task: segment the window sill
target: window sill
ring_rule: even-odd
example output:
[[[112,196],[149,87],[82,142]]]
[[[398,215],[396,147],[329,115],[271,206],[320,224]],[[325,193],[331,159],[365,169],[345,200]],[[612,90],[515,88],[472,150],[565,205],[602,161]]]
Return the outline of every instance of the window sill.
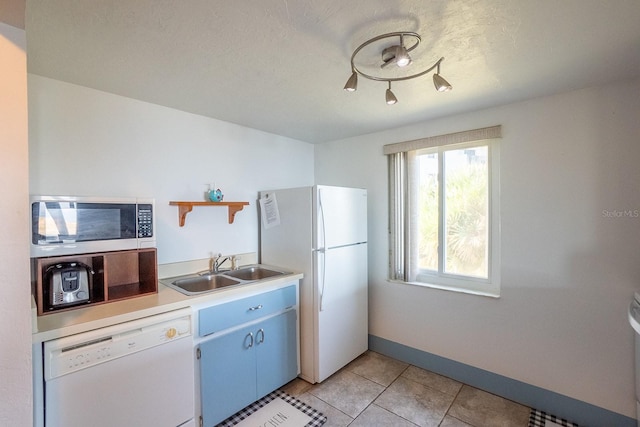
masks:
[[[420,282],[407,282],[399,280],[386,279],[390,283],[394,283],[403,285],[407,285],[430,288],[461,293],[480,296],[495,298],[500,298],[499,292],[494,292],[485,290],[471,289],[466,288],[457,286],[447,285],[441,285],[432,283]]]

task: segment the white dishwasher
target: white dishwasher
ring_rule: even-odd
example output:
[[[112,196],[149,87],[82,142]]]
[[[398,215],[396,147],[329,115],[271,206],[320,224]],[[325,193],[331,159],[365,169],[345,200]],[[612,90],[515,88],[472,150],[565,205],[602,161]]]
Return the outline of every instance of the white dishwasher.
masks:
[[[44,343],[45,427],[103,426],[107,427],[148,426],[159,427],[194,426],[194,362],[191,314],[191,309],[181,309],[87,332]]]

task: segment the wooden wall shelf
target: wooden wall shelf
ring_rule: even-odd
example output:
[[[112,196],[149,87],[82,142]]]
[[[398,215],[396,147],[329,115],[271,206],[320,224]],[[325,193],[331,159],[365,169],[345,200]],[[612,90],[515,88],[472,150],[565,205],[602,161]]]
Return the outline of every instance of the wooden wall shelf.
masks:
[[[184,201],[170,201],[169,204],[173,206],[178,206],[179,226],[183,227],[185,223],[186,215],[191,212],[194,206],[228,206],[228,223],[232,224],[234,221],[235,214],[243,209],[250,202],[206,202]]]

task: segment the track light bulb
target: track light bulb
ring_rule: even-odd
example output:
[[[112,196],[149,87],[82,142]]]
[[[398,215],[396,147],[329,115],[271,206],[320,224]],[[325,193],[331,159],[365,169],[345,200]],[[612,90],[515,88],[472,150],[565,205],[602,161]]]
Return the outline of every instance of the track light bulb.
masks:
[[[387,48],[383,50],[382,55],[382,59],[383,63],[380,68],[384,68],[389,65],[394,64],[401,68],[411,64],[412,62],[411,58],[408,53],[408,50],[404,46],[400,45],[396,45]]]
[[[346,83],[344,87],[344,90],[349,92],[353,92],[357,90],[357,73],[353,70],[352,74]]]
[[[403,46],[398,46],[396,50],[396,65],[399,67],[404,67],[410,64],[411,64],[412,61],[408,53],[407,49]]]

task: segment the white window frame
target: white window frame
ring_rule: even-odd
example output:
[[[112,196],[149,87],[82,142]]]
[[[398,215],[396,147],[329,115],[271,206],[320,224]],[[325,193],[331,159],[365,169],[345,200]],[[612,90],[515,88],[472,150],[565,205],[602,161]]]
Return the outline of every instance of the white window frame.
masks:
[[[493,297],[500,297],[500,175],[500,148],[501,126],[486,128],[388,145],[384,147],[384,153],[389,156],[389,214],[390,254],[389,277],[390,281]],[[412,243],[412,234],[410,230],[417,220],[413,211],[414,204],[410,173],[417,153],[421,150],[429,149],[439,153],[439,162],[442,162],[441,155],[443,151],[484,145],[488,146],[488,158],[489,188],[488,279],[468,276],[449,274],[442,271],[442,259],[437,272],[418,271],[417,266],[417,250]],[[444,249],[442,245],[443,225],[441,220],[439,226],[440,246],[439,251],[440,259]]]

